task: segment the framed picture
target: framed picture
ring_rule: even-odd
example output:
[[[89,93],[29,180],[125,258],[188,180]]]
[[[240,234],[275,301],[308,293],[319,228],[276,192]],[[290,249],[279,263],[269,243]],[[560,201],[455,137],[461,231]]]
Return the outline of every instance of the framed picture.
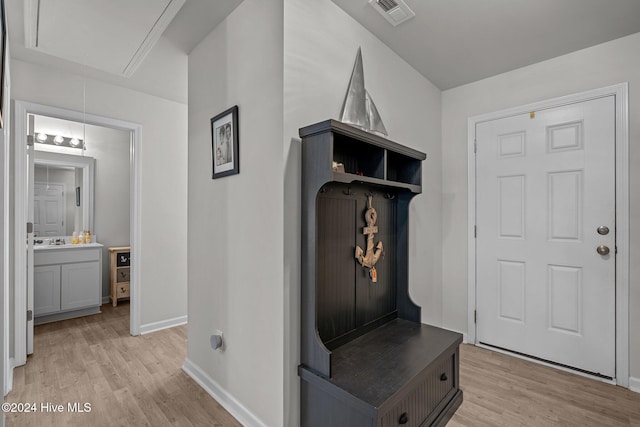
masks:
[[[213,172],[212,177],[214,179],[239,173],[239,163],[238,112],[238,106],[236,105],[221,113],[211,119]]]

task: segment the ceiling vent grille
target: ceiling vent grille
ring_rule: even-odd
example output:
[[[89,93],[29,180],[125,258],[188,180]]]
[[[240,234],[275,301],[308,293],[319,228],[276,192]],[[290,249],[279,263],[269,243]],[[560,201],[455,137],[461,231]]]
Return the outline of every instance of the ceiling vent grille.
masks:
[[[383,8],[385,12],[389,12],[392,9],[398,6],[397,2],[393,0],[377,0],[378,5],[382,8]]]
[[[390,23],[394,26],[396,26],[415,16],[415,14],[403,0],[369,0],[369,4],[376,10]]]

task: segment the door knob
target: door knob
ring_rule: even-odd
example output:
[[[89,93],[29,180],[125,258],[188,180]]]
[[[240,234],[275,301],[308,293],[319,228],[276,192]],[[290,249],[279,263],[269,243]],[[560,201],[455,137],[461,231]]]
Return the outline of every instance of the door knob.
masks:
[[[610,250],[608,246],[604,245],[599,245],[601,246],[598,246],[596,250],[597,250],[598,254],[602,255],[606,255],[609,254]]]
[[[609,232],[609,228],[606,226],[599,226],[597,229],[597,233],[601,235],[607,235]]]

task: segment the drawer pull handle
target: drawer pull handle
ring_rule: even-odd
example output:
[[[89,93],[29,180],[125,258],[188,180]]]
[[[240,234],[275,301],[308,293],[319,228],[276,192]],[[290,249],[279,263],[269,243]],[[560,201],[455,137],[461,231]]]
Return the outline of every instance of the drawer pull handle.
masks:
[[[443,381],[447,381],[448,379],[448,378],[446,374],[447,373],[442,373],[440,377],[440,380]]]
[[[401,414],[398,420],[398,422],[400,425],[407,424],[408,422],[408,417],[406,412]]]

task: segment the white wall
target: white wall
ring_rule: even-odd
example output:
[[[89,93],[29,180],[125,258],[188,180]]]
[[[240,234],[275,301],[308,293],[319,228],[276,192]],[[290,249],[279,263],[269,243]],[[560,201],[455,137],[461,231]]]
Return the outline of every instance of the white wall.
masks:
[[[208,382],[240,403],[247,416],[246,424],[283,425],[283,299],[282,244],[283,229],[282,88],[282,0],[245,0],[189,54],[188,279],[189,289],[188,364],[204,372]],[[210,118],[234,105],[239,106],[239,174],[212,180],[212,156]],[[223,331],[227,346],[223,352],[210,349],[209,338],[215,328]]]
[[[90,230],[97,236],[99,243],[103,244],[102,297],[108,297],[110,289],[110,268],[109,247],[130,245],[130,144],[131,134],[126,131],[95,126],[87,126],[86,135],[86,142],[87,146],[86,155],[95,158],[94,215],[94,230]],[[164,233],[164,227],[155,233]],[[183,250],[186,250],[186,244],[182,242]],[[184,224],[175,224],[184,228]]]
[[[12,64],[12,98],[83,112],[85,105],[87,113],[138,123],[143,127],[140,154],[141,168],[141,234],[139,266],[141,273],[141,326],[186,315],[186,246],[187,126],[187,105],[83,77],[50,67],[45,67],[13,59]],[[186,79],[186,56],[184,56],[185,75],[176,74],[175,79]],[[83,93],[86,89],[86,105],[83,101]]]
[[[286,425],[298,426],[299,396],[299,381],[296,368],[299,362],[300,260],[300,143],[298,137],[298,128],[331,118],[338,119],[358,48],[362,48],[365,85],[374,100],[389,134],[389,139],[427,153],[427,159],[423,164],[423,193],[412,200],[410,211],[409,281],[411,298],[422,307],[422,321],[440,325],[442,316],[441,301],[441,206],[440,91],[375,37],[332,2],[327,0],[311,1],[285,1],[284,65],[284,158],[286,165],[284,200],[285,226],[285,331],[285,377],[288,417]]]
[[[635,148],[640,140],[640,56],[638,52],[640,37],[640,33],[616,40],[443,92],[442,99],[443,233],[443,326],[466,332],[467,326],[467,194],[467,118],[471,116],[628,81],[630,90],[629,99],[630,115],[630,216],[631,220],[630,251],[631,262],[630,281],[630,325],[640,325],[640,230],[633,221],[640,218],[640,193],[636,186],[640,179],[640,169],[634,166],[640,164],[640,151]],[[630,375],[640,379],[640,329],[630,326]]]

